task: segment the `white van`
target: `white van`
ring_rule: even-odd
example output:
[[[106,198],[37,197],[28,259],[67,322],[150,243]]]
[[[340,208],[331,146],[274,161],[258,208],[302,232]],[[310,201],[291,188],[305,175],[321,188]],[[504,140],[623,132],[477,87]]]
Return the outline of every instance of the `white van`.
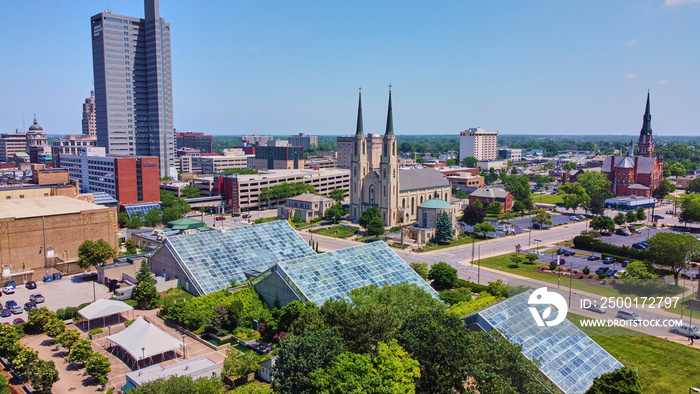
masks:
[[[114,291],[114,296],[119,300],[126,300],[131,298],[133,294],[133,292],[136,286],[129,286],[127,287],[119,288]]]
[[[700,330],[695,326],[690,326],[684,323],[682,326],[678,327],[679,326],[674,326],[670,331],[677,334],[683,335],[687,337],[692,337],[697,339],[700,338]]]

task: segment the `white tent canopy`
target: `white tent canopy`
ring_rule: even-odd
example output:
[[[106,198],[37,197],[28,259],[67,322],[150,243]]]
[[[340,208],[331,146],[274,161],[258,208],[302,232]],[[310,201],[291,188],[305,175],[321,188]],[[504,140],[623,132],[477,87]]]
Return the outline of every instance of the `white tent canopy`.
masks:
[[[120,347],[136,361],[142,360],[182,348],[184,346],[183,342],[171,336],[159,328],[143,319],[142,317],[138,317],[128,328],[116,334],[107,337],[107,339]]]
[[[117,300],[100,299],[87,306],[79,310],[78,312],[84,319],[91,320],[106,317],[121,313],[127,311],[133,310],[133,308],[124,302]]]

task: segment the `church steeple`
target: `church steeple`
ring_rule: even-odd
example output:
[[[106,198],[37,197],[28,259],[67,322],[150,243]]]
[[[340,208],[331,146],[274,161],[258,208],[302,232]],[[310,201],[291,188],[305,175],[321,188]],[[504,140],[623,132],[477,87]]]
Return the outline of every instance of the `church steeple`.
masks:
[[[650,102],[650,93],[648,92],[647,96],[645,113],[643,119],[643,125],[640,133],[638,145],[638,152],[639,156],[648,157],[654,157],[654,145],[651,125]]]
[[[646,103],[646,107],[645,112],[643,119],[643,125],[641,131],[640,130],[640,135],[651,135],[652,133],[651,123],[650,106],[650,93],[648,92]]]
[[[392,102],[391,99],[391,90],[392,86],[390,83],[389,88],[389,96],[388,111],[386,127],[385,136],[394,136],[393,125]]]
[[[363,118],[362,113],[361,92],[361,86],[359,89],[359,97],[358,110],[357,121],[356,132],[355,136],[362,136],[363,134]]]

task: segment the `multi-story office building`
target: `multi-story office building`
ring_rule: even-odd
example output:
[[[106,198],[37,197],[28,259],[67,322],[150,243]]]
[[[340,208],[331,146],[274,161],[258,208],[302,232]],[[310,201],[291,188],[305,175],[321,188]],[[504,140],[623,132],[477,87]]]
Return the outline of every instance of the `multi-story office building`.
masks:
[[[350,190],[350,171],[345,169],[322,169],[318,170],[274,170],[254,175],[235,174],[231,175],[219,175],[214,178],[214,192],[220,194],[225,201],[225,210],[244,211],[259,208],[260,204],[265,205],[259,199],[261,189],[268,188],[281,183],[305,183],[314,186],[317,192],[322,195],[327,195],[334,189]],[[271,206],[284,203],[284,200],[270,202]]]
[[[175,174],[175,143],[174,138],[170,38],[170,25],[159,16],[159,0],[144,0],[145,18],[122,16],[105,12],[92,16],[91,23],[96,119],[98,146],[104,147],[109,154],[136,156],[154,156],[159,158],[161,176]]]
[[[82,134],[80,135],[68,135],[64,138],[61,138],[51,141],[51,152],[53,160],[53,166],[58,168],[58,154],[80,154],[82,148],[87,147],[93,147],[97,146],[97,138],[95,134]]]
[[[82,148],[81,153],[77,155],[59,154],[59,167],[68,169],[70,178],[78,181],[82,192],[87,193],[104,192],[118,200],[121,206],[145,202],[160,202],[158,157],[152,157],[106,156],[104,148],[100,147]]]
[[[288,137],[289,146],[301,146],[308,150],[312,146],[318,146],[318,136],[308,136],[303,133],[299,133],[298,135]]]
[[[252,135],[240,136],[236,137],[237,139],[237,145],[235,145],[239,147],[250,146],[258,146],[258,145],[262,146],[266,145],[268,141],[273,140],[273,136],[263,135],[254,134]]]
[[[22,153],[26,152],[27,138],[26,133],[8,133],[0,135],[0,162],[9,162],[14,160],[14,156],[18,153]]]
[[[178,150],[184,148],[188,148],[197,150],[201,153],[213,153],[213,140],[212,136],[204,135],[204,133],[186,132],[178,132],[176,135],[176,147]]]
[[[288,142],[290,141],[278,139],[276,140],[271,140],[267,142],[266,146],[271,147],[282,147],[293,146]]]
[[[192,156],[192,167],[200,169],[199,173],[206,174],[214,174],[230,168],[237,168],[244,169],[248,168],[248,158],[253,156],[251,155],[239,155],[235,156]]]
[[[94,90],[92,90],[90,96],[91,97],[86,98],[83,105],[82,116],[82,135],[96,136],[96,120],[95,101],[95,97]]]
[[[354,144],[354,137],[350,136],[337,137],[337,148],[338,168],[350,168]],[[383,140],[381,135],[377,134],[368,134],[366,138],[369,164],[371,169],[379,169],[380,165],[382,142]]]
[[[466,157],[474,157],[479,160],[492,160],[497,158],[497,131],[486,131],[480,128],[470,128],[470,129],[460,132],[460,158],[462,159]]]
[[[514,161],[514,162],[521,161],[523,157],[523,149],[511,149],[507,148],[505,149],[499,149],[498,152],[498,156],[501,158]]]
[[[304,169],[304,147],[279,147],[263,146],[261,147],[256,147],[254,163],[254,169],[258,170],[275,169]]]

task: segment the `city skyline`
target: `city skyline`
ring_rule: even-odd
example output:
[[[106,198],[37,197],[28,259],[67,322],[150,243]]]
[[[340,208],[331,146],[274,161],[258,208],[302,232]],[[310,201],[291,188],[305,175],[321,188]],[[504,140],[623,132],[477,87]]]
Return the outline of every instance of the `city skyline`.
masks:
[[[174,126],[180,131],[195,131],[214,135],[271,134],[349,135],[354,131],[357,87],[362,86],[365,132],[381,133],[384,127],[386,86],[393,83],[396,134],[455,134],[474,126],[507,134],[615,134],[634,135],[640,131],[647,88],[650,92],[655,135],[699,135],[700,114],[692,106],[700,100],[699,52],[696,48],[700,2],[675,0],[644,2],[514,4],[499,2],[484,4],[460,3],[385,3],[319,4],[254,3],[184,4],[162,0],[159,14],[172,25]],[[61,3],[40,1],[0,3],[0,13],[11,16],[0,27],[4,39],[0,51],[13,55],[4,64],[0,105],[0,132],[9,133],[29,126],[35,112],[48,134],[81,134],[81,105],[92,88],[92,57],[87,20],[103,10],[90,1]],[[142,1],[116,1],[109,4],[112,14],[143,16]]]

